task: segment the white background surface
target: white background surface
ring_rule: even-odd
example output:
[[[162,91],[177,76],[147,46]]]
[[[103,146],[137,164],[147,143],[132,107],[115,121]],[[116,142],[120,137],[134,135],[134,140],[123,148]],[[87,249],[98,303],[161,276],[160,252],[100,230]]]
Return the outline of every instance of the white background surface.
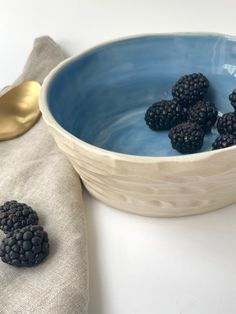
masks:
[[[212,213],[193,217],[173,219],[158,219],[135,216],[112,209],[94,200],[85,193],[87,207],[90,265],[90,314],[236,314],[236,210],[235,206]],[[12,82],[20,72],[32,45],[33,39],[37,36],[48,34],[61,44],[69,55],[78,53],[96,44],[106,40],[139,33],[185,31],[206,31],[223,32],[236,35],[236,0],[197,0],[180,0],[176,1],[164,0],[116,0],[40,0],[0,0],[0,88]]]

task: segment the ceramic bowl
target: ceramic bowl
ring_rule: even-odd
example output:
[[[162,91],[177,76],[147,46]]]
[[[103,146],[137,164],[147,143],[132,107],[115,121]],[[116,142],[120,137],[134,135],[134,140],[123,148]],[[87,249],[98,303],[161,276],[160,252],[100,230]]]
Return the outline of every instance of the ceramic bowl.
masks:
[[[171,88],[176,80],[185,73],[201,72],[207,76],[210,82],[210,89],[207,97],[213,101],[221,112],[233,111],[227,97],[236,86],[236,37],[216,34],[178,34],[148,35],[106,43],[64,61],[51,72],[43,83],[40,99],[40,106],[43,116],[59,147],[69,159],[88,190],[93,196],[110,206],[134,213],[151,216],[168,217],[203,213],[220,208],[236,201],[235,185],[236,181],[236,146],[221,150],[211,151],[211,144],[217,135],[216,129],[207,135],[201,152],[190,155],[181,155],[172,149],[166,132],[153,132],[144,123],[144,114],[148,106],[158,100],[171,98]]]

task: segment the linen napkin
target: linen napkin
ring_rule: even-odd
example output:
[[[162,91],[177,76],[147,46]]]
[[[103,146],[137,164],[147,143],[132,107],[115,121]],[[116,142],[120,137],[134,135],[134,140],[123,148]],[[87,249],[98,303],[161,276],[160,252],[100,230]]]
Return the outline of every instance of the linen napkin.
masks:
[[[34,208],[39,216],[39,222],[49,234],[50,254],[44,262],[37,266],[30,268],[16,268],[0,262],[0,314],[26,314],[30,313],[39,314],[82,314],[87,313],[88,297],[88,267],[84,205],[82,200],[80,178],[66,159],[58,149],[41,118],[37,124],[24,135],[16,139],[0,143],[0,203],[13,199],[26,203]],[[49,71],[56,65],[65,58],[60,48],[51,38],[44,36],[35,40],[33,49],[25,66],[22,75],[11,85],[14,86],[26,80],[35,80],[41,83]],[[1,232],[0,239],[5,236]]]

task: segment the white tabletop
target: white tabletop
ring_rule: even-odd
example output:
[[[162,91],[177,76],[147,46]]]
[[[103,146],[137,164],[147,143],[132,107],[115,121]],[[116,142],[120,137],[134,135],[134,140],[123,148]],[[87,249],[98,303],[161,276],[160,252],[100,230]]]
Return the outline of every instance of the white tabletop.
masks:
[[[87,209],[90,269],[90,303],[89,314],[236,314],[236,210],[235,206],[200,216],[172,219],[155,219],[132,215],[108,207],[93,199],[85,193]],[[39,1],[25,0],[0,0],[0,38],[1,42],[0,55],[0,87],[10,84],[19,74],[32,45],[33,39],[37,36],[48,34],[61,44],[69,55],[78,53],[98,43],[118,37],[142,33],[185,31],[209,31],[236,34],[236,22],[235,18],[236,6],[235,0],[177,0],[139,0],[43,0]]]
[[[183,218],[169,219],[157,219],[138,216],[112,209],[94,200],[86,194],[86,200],[88,216],[88,224],[90,263],[90,314],[203,314],[232,314],[236,313],[236,214],[236,206],[231,206],[222,210],[202,215]]]

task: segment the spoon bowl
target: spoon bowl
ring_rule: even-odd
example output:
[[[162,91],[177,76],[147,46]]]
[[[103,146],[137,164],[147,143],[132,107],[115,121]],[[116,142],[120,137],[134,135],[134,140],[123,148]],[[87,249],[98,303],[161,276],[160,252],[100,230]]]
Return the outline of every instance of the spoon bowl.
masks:
[[[35,81],[26,81],[15,87],[10,90],[0,97],[0,139],[1,141],[15,138],[26,132],[28,130],[36,123],[40,116],[40,113],[38,105],[38,99],[41,85]]]

